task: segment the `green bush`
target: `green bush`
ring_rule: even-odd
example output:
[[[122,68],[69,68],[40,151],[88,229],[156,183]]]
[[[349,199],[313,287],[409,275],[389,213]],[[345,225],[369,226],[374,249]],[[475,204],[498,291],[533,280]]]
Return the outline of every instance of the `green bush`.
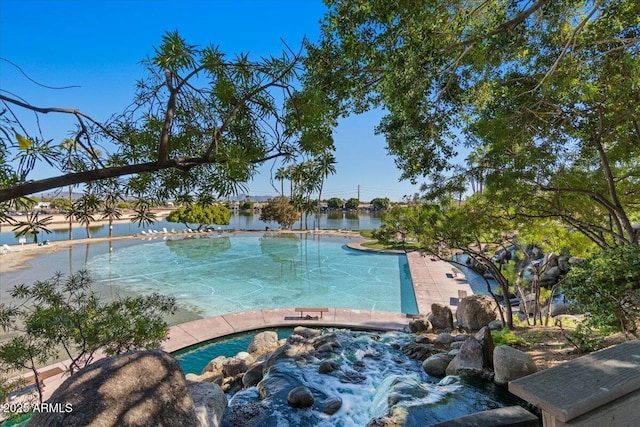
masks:
[[[109,302],[103,302],[92,290],[92,283],[87,271],[81,271],[65,278],[60,272],[49,280],[37,282],[30,286],[24,284],[15,286],[9,294],[21,303],[16,306],[0,305],[0,326],[13,333],[13,337],[4,341],[0,346],[0,372],[7,373],[25,369],[35,372],[37,368],[62,355],[70,360],[69,368],[71,373],[93,362],[98,350],[108,355],[120,354],[131,350],[158,348],[166,336],[168,327],[165,316],[175,313],[176,307],[175,298],[156,294],[144,296],[118,298]],[[38,387],[41,401],[43,391]]]
[[[495,346],[506,345],[512,346],[523,345],[528,344],[524,340],[519,337],[512,331],[507,328],[503,328],[505,329],[491,331],[491,333]]]
[[[613,328],[626,333],[636,334],[640,314],[640,245],[634,244],[611,249],[598,254],[574,266],[562,282],[562,287],[567,299],[574,301],[587,316],[587,323],[592,327],[597,329],[606,328]]]

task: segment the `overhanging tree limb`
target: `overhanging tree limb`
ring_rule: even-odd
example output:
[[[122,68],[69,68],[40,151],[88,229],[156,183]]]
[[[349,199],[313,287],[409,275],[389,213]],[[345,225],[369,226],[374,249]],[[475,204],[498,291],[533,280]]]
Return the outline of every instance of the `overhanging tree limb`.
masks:
[[[0,189],[0,202],[4,202],[22,196],[65,186],[91,182],[98,180],[119,177],[133,174],[149,172],[156,172],[173,168],[187,171],[195,167],[208,164],[214,164],[218,161],[216,157],[207,159],[200,157],[188,158],[173,159],[163,163],[157,162],[149,162],[130,165],[104,168],[67,174],[65,175],[29,182],[4,189]],[[281,151],[262,158],[250,160],[249,163],[256,164],[261,163],[279,157],[284,157],[292,154],[288,152]]]

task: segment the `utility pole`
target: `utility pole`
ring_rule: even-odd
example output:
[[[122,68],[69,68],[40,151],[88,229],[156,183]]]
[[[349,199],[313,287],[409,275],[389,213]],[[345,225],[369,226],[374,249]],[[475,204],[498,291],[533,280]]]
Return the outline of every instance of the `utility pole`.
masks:
[[[360,186],[358,183],[357,190],[357,199],[360,200]]]

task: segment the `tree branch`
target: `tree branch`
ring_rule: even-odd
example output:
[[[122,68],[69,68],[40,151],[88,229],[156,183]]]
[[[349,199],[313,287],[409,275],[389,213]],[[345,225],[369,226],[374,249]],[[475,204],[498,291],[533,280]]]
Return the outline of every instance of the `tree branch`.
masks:
[[[36,181],[31,181],[5,189],[0,189],[0,202],[4,202],[18,197],[69,185],[74,185],[83,183],[129,175],[138,173],[155,172],[172,168],[187,171],[195,167],[207,164],[215,164],[218,160],[214,158],[195,157],[197,158],[180,158],[169,160],[163,163],[157,162],[151,162],[122,166],[111,167],[73,173],[68,174]],[[258,164],[278,157],[291,155],[291,153],[279,151],[263,158],[250,160],[249,163],[254,164]]]

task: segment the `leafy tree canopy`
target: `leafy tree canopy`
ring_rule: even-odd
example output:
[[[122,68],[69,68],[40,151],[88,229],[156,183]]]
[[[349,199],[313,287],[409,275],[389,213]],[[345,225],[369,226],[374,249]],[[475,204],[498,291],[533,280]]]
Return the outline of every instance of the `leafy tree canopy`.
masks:
[[[349,198],[345,203],[344,207],[347,209],[357,209],[360,203],[359,199],[355,198]]]
[[[276,197],[268,201],[262,209],[260,216],[260,220],[265,222],[274,221],[286,229],[291,229],[293,225],[298,218],[298,211],[294,205],[290,201],[287,197],[279,196],[281,197]]]
[[[204,205],[199,203],[195,203],[186,206],[182,206],[171,212],[167,217],[167,221],[172,222],[177,222],[187,224],[198,224],[198,229],[199,229],[206,225],[216,224],[217,225],[228,225],[230,221],[230,212],[228,208],[222,205],[217,204],[209,205]]]
[[[132,106],[105,122],[99,122],[84,112],[66,108],[45,108],[10,95],[10,87],[0,96],[4,109],[0,117],[0,204],[30,194],[67,185],[86,183],[92,187],[116,183],[123,195],[146,200],[164,201],[195,191],[216,195],[225,195],[236,192],[256,173],[256,167],[268,159],[312,156],[334,149],[330,131],[333,123],[322,107],[313,91],[300,92],[296,90],[300,70],[299,55],[295,52],[254,60],[246,53],[230,58],[216,47],[191,45],[176,32],[168,32],[144,64],[148,75],[139,81]],[[67,115],[76,119],[73,138],[61,143],[48,137],[47,130],[38,128],[40,114]],[[43,180],[31,180],[31,173],[43,162],[57,169],[59,174]],[[24,110],[36,116],[32,123],[20,118]]]
[[[638,242],[628,215],[637,209],[640,184],[640,23],[640,4],[634,0],[556,2],[547,0],[506,2],[418,1],[398,2],[327,0],[329,11],[323,20],[321,41],[309,47],[307,86],[322,91],[336,116],[383,106],[386,113],[376,130],[385,136],[388,148],[405,178],[415,181],[428,176],[427,195],[444,197],[464,191],[467,182],[510,209],[510,214],[562,219],[603,248]],[[454,168],[450,163],[461,147],[472,149],[466,168]]]
[[[374,198],[370,203],[374,208],[376,210],[385,210],[389,208],[390,204],[390,200],[387,198]]]
[[[576,302],[584,311],[589,313],[589,322],[591,326],[610,328],[637,335],[637,330],[640,320],[640,245],[628,245],[602,252],[574,266],[562,282],[563,287],[566,297]]]
[[[343,199],[335,197],[328,199],[327,205],[329,209],[340,209],[344,207],[344,203],[345,203]]]

